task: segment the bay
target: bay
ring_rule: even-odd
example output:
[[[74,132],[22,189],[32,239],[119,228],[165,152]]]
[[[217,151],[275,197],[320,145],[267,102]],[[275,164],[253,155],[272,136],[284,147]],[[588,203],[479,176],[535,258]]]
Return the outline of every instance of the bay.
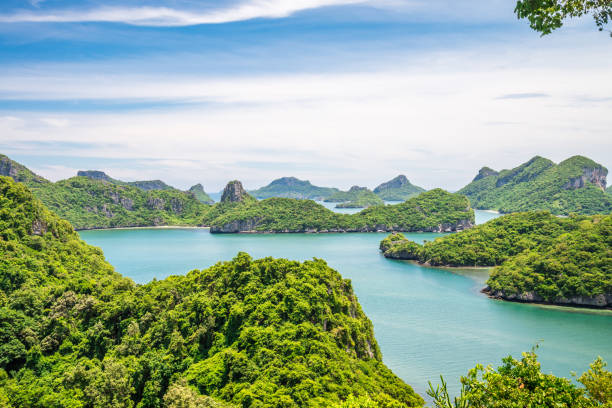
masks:
[[[377,243],[387,235],[380,233],[321,234],[242,234],[216,235],[203,228],[163,228],[159,229],[129,229],[82,231],[80,236],[89,243],[102,248],[107,258],[117,271],[139,283],[208,267],[219,261],[230,260],[240,251],[248,252],[255,258],[270,256],[301,260],[321,258],[351,281],[364,311],[374,324],[375,334],[383,353],[384,362],[399,376],[423,396],[430,380],[437,384],[442,373],[453,391],[458,391],[458,379],[477,363],[498,365],[504,356],[511,354],[517,358],[536,344],[541,344],[538,351],[544,371],[568,377],[571,371],[583,372],[591,361],[599,355],[612,363],[612,312],[522,304],[493,300],[479,293],[488,274],[488,270],[478,269],[457,270],[424,267],[411,262],[390,260],[380,254]],[[419,233],[406,235],[416,241],[431,240],[443,234]],[[498,215],[490,212],[476,211],[477,222],[483,222]]]

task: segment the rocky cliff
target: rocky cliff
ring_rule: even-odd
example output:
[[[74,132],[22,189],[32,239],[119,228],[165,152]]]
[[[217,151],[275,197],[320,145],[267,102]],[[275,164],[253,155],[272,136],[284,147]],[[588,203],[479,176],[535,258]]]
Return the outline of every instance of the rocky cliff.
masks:
[[[50,183],[49,181],[37,175],[24,166],[12,160],[6,156],[0,154],[0,176],[4,176],[11,177],[14,181],[18,182],[27,183]]]
[[[593,297],[583,296],[576,296],[568,298],[558,298],[551,302],[546,300],[533,291],[516,294],[510,294],[500,290],[495,291],[488,286],[480,291],[492,298],[510,301],[526,303],[538,303],[571,306],[595,308],[612,308],[612,294],[601,294]]]
[[[470,184],[461,189],[459,193],[466,195],[474,208],[497,210],[504,213],[540,210],[547,210],[558,215],[568,215],[572,213],[587,214],[609,213],[612,209],[612,199],[605,193],[607,169],[590,159],[582,156],[573,156],[557,164],[545,158],[537,156],[518,167],[496,173],[489,168],[483,168]]]
[[[482,167],[472,181],[474,182],[487,177],[492,176],[497,176],[499,173],[489,167]]]
[[[107,175],[105,172],[96,170],[88,170],[84,171],[80,169],[77,173],[78,178],[79,177],[86,177],[93,180],[98,180],[105,181],[110,183],[119,184],[124,184],[118,180],[116,180]]]
[[[607,182],[606,178],[608,171],[605,167],[584,167],[582,170],[583,174],[579,176],[570,178],[568,182],[562,188],[570,190],[583,188],[588,182],[596,186],[605,191]]]
[[[221,203],[238,203],[246,201],[252,201],[253,199],[246,191],[243,187],[242,183],[237,180],[233,180],[228,183],[224,189],[222,195],[221,199]]]

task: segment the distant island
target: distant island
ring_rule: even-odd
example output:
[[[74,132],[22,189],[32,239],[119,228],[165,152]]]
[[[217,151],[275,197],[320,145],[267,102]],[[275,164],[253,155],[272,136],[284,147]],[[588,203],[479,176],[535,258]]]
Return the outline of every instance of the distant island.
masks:
[[[112,178],[105,173],[101,171],[93,170],[88,170],[86,171],[78,171],[77,174],[78,177],[86,177],[93,180],[99,180],[118,185],[122,185],[133,186],[145,191],[156,190],[178,190],[173,187],[168,185],[160,180],[150,180],[142,181],[126,182]]]
[[[612,307],[612,215],[556,217],[545,210],[505,215],[468,230],[439,238],[421,245],[407,239],[401,234],[393,234],[384,239],[379,246],[387,258],[411,260],[434,266],[472,267],[477,266],[494,267],[484,290],[490,296],[507,300],[593,307]]]
[[[202,185],[202,184],[199,183],[189,188],[188,192],[190,193],[199,201],[202,203],[210,205],[214,204],[214,200],[206,193]]]
[[[334,212],[310,200],[300,200],[285,198],[271,198],[258,201],[246,192],[239,181],[231,181],[225,188],[221,202],[212,207],[205,217],[204,224],[210,226],[212,233],[231,233],[248,232],[253,233],[274,232],[278,233],[301,232],[362,232],[385,231],[425,231],[448,232],[466,229],[474,226],[474,214],[466,197],[458,194],[452,194],[440,189],[434,189],[397,205],[381,205],[368,208],[356,214],[342,214]]]
[[[398,176],[387,182],[381,184],[372,191],[382,199],[388,201],[404,201],[420,193],[425,191],[425,189],[411,184],[405,175],[398,175]]]
[[[272,181],[269,185],[249,192],[254,198],[263,199],[274,197],[279,197],[301,199],[322,200],[339,191],[337,188],[323,187],[314,186],[308,180],[300,180],[294,177],[283,177]]]
[[[383,205],[383,200],[392,201],[404,201],[426,190],[422,188],[412,185],[404,175],[399,175],[393,179],[378,186],[372,191],[365,187],[353,186],[347,191],[342,191],[338,188],[313,186],[309,181],[298,179],[294,177],[283,177],[272,181],[269,185],[249,192],[254,198],[263,199],[275,197],[303,199],[331,202],[338,202],[338,208],[366,208],[375,205]]]
[[[384,201],[370,190],[366,187],[353,186],[347,191],[338,191],[324,199],[325,202],[334,202],[341,203],[336,205],[337,208],[365,208],[377,205],[383,205]]]
[[[0,175],[8,176],[19,182],[24,183],[45,205],[70,222],[77,229],[86,229],[149,226],[170,225],[201,225],[202,214],[208,211],[208,206],[197,199],[193,192],[184,192],[174,188],[158,180],[148,181],[126,182],[114,179],[100,171],[80,171],[77,176],[53,183],[34,173],[19,163],[13,161],[6,156],[0,154]]]
[[[612,212],[612,196],[605,193],[607,169],[601,165],[583,156],[574,156],[558,164],[538,156],[513,169],[498,172],[488,167],[483,167],[473,181],[457,192],[467,196],[475,209],[491,209],[506,213],[533,210],[547,210],[556,215],[568,215],[572,213],[587,214],[608,213]]]

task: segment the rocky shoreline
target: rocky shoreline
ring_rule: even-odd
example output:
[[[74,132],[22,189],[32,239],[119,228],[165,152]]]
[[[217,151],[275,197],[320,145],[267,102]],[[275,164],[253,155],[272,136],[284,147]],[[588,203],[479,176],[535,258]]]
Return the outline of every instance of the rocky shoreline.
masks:
[[[493,299],[522,303],[543,304],[560,306],[589,308],[604,309],[608,309],[612,310],[612,294],[601,294],[594,297],[588,297],[578,296],[567,299],[568,298],[560,298],[552,302],[546,300],[534,292],[527,292],[519,294],[507,294],[503,291],[495,291],[488,286],[480,291]]]
[[[210,233],[337,233],[378,232],[382,233],[397,232],[433,232],[438,233],[451,232],[455,232],[470,228],[474,226],[473,222],[466,219],[454,224],[440,224],[436,226],[422,229],[412,229],[407,227],[378,225],[366,226],[359,228],[332,228],[328,229],[306,228],[295,230],[258,230],[257,225],[260,219],[251,219],[247,220],[235,221],[222,225],[214,225],[210,226]]]

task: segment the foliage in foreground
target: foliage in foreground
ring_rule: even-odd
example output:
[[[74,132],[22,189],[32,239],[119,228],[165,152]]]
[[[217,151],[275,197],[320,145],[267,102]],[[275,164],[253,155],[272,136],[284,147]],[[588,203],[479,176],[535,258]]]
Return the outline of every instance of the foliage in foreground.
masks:
[[[575,215],[565,218],[556,217],[547,212],[528,212],[505,215],[457,234],[441,237],[421,245],[406,239],[402,234],[393,234],[381,241],[380,248],[388,258],[415,260],[432,265],[465,266],[495,266],[487,282],[492,292],[501,292],[506,295],[533,293],[544,301],[563,303],[570,298],[604,296],[600,306],[605,306],[608,302],[605,297],[612,295],[612,215],[579,216]]]
[[[435,408],[495,408],[509,407],[568,408],[581,408],[612,407],[612,374],[605,369],[605,364],[600,357],[592,363],[590,369],[577,380],[585,386],[579,387],[568,379],[542,373],[536,354],[532,352],[524,353],[520,361],[509,356],[502,360],[503,365],[495,369],[478,365],[469,371],[467,376],[461,378],[462,391],[458,397],[450,398],[445,380],[441,377],[441,385],[435,387],[430,383],[428,394],[433,400]]]
[[[282,198],[272,198],[260,201],[251,200],[247,202],[235,203],[221,203],[214,206],[206,216],[204,223],[210,226],[212,232],[228,232],[251,231],[265,232],[338,231],[375,231],[379,230],[422,231],[431,231],[459,229],[471,226],[474,221],[474,214],[466,197],[439,189],[434,189],[412,198],[401,204],[369,207],[356,214],[342,214],[336,213],[310,200],[298,200]]]
[[[612,18],[612,1],[608,0],[519,0],[516,5],[515,12],[520,19],[525,18],[529,20],[531,28],[539,32],[543,35],[549,34],[556,29],[562,27],[566,19],[571,18],[577,18],[586,15],[592,15],[599,31],[603,31]]]
[[[100,250],[83,243],[68,223],[48,211],[25,187],[6,177],[0,177],[0,378],[0,405],[10,407],[226,407],[228,403],[244,407],[328,407],[353,395],[366,396],[392,406],[421,406],[423,400],[383,364],[370,322],[364,314],[352,290],[351,284],[321,260],[299,262],[269,258],[254,260],[242,252],[230,262],[219,263],[212,267],[140,286],[114,272]]]

